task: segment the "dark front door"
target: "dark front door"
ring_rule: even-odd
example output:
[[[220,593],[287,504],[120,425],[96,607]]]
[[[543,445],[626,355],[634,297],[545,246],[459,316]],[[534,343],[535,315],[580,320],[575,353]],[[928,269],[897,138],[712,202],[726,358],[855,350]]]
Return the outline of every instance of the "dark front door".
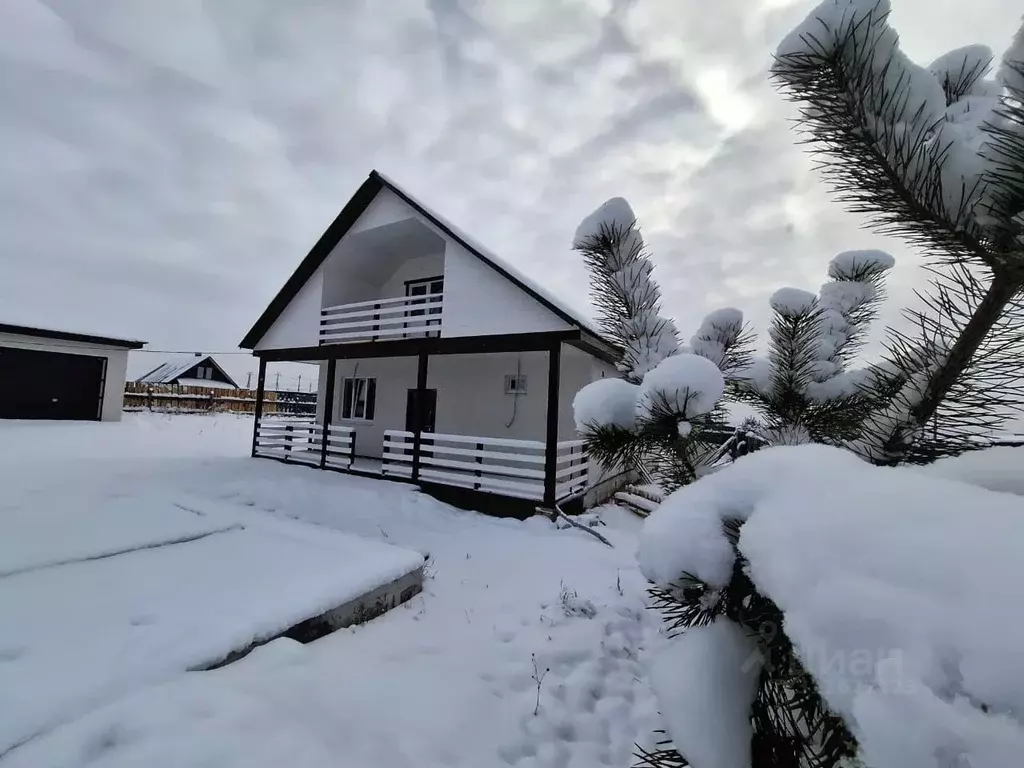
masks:
[[[422,392],[423,396],[422,409],[418,407],[418,389],[409,389],[407,393],[407,407],[405,431],[416,432],[418,420],[418,414],[422,412],[422,431],[431,433],[435,431],[437,389],[427,389]]]
[[[100,357],[6,347],[0,347],[0,418],[17,419],[98,420],[100,416],[101,396],[106,360]]]

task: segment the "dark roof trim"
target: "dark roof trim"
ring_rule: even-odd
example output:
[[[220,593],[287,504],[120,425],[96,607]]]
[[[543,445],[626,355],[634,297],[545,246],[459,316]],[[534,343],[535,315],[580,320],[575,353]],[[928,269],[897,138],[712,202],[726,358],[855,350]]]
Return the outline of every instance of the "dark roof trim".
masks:
[[[595,336],[584,328],[579,321],[492,260],[419,203],[373,169],[368,177],[312,249],[241,342],[239,347],[252,350],[303,286],[326,259],[334,248],[357,221],[381,189],[386,188],[449,237],[572,327],[578,328],[589,336]]]
[[[613,366],[622,360],[622,350],[605,339],[583,329],[580,340],[570,343],[579,349]]]
[[[207,355],[201,362],[209,361],[215,369],[217,369],[227,380],[227,382],[231,383],[236,389],[240,388],[238,383],[234,380],[216,360],[212,355]]]
[[[240,348],[253,349],[278,318],[298,292],[327,258],[338,243],[362,215],[383,186],[381,179],[372,172],[312,248],[240,343]]]
[[[19,335],[57,340],[69,341],[128,349],[140,349],[147,343],[144,341],[123,339],[32,327],[0,323],[0,333]]]
[[[240,388],[238,384],[223,368],[212,355],[194,356],[195,362],[181,373],[173,377],[172,381],[182,378],[187,373],[191,371],[198,366],[208,362],[226,378],[228,383],[232,384],[236,389]],[[134,381],[140,383],[155,373],[161,368],[167,365],[169,361],[165,361],[141,376],[137,377]]]

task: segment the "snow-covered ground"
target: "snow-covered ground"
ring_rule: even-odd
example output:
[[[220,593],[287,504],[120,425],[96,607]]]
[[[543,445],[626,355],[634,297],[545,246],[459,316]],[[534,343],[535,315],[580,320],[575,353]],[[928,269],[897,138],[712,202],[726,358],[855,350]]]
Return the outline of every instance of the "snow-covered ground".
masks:
[[[581,531],[559,530],[540,517],[521,524],[452,509],[406,486],[248,458],[251,421],[233,416],[159,416],[138,413],[119,424],[0,423],[0,534],[35,511],[40,517],[31,546],[0,549],[0,570],[9,571],[75,555],[92,542],[90,528],[60,510],[125,516],[131,508],[163,510],[161,535],[173,536],[187,510],[213,511],[245,521],[302,520],[302,530],[330,537],[332,529],[429,555],[425,593],[365,626],[344,630],[305,646],[279,639],[237,663],[216,671],[182,673],[97,700],[94,707],[0,757],[2,766],[272,765],[545,766],[627,765],[636,740],[647,744],[661,723],[643,666],[647,650],[660,643],[658,616],[642,609],[645,583],[635,563],[637,521],[611,510],[603,533],[617,545],[611,550]],[[85,579],[77,585],[80,616],[104,602],[97,585]],[[0,648],[0,667],[23,660],[35,649]],[[128,520],[119,528],[123,544],[147,535]],[[60,686],[59,671],[43,665],[39,684]],[[172,617],[203,629],[201,618],[176,609]],[[18,694],[0,698],[0,710],[16,706]],[[34,608],[43,617],[49,605]]]

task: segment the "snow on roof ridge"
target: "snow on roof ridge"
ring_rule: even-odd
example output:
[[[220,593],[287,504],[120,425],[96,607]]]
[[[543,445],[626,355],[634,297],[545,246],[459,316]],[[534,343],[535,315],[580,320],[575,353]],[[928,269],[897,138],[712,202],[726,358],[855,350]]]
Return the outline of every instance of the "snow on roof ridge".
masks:
[[[136,379],[136,382],[141,383],[157,384],[168,383],[199,363],[212,358],[212,355],[207,355],[192,353],[181,353],[167,358],[160,364],[142,376]]]

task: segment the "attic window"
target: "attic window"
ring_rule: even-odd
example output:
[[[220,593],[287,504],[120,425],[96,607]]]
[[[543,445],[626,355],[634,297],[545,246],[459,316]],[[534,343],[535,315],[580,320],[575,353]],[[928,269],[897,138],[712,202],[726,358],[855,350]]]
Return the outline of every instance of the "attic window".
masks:
[[[527,377],[523,374],[509,374],[505,376],[505,394],[526,394],[527,390]]]

